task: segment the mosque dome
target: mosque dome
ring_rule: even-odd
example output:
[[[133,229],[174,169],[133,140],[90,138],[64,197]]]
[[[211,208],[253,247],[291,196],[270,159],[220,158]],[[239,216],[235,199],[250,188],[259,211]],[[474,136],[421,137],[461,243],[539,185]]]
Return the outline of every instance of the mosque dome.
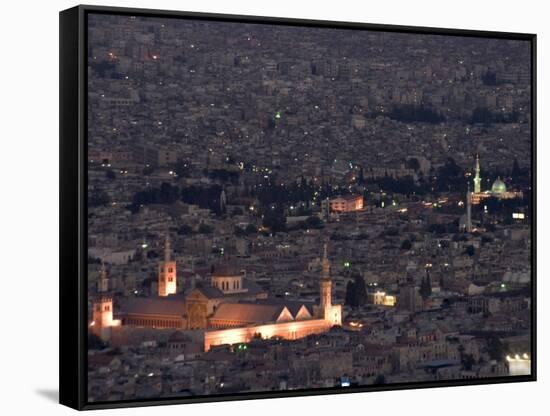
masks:
[[[494,182],[492,186],[492,193],[500,195],[507,192],[506,187],[506,186],[504,182],[498,177]]]

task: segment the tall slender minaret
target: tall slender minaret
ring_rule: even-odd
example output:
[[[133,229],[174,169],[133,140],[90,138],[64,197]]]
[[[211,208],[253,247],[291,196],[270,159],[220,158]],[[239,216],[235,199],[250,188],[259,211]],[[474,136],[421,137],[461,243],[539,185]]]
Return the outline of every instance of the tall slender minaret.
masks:
[[[90,323],[90,330],[96,335],[105,341],[109,340],[112,334],[107,330],[112,327],[121,325],[121,321],[114,319],[113,297],[109,292],[109,282],[106,268],[104,262],[102,261],[97,289],[98,293],[93,299],[92,304],[92,319]]]
[[[104,263],[102,260],[99,278],[97,284],[97,289],[98,293],[104,293],[108,292],[109,288],[109,282],[107,274],[107,271]]]
[[[171,248],[170,239],[167,232],[164,249],[164,260],[160,262],[159,267],[158,296],[167,296],[171,294],[175,294],[177,289],[176,274],[176,262],[171,260]]]
[[[476,154],[476,155],[475,176],[473,180],[474,182],[474,193],[476,193],[476,194],[481,192],[481,184],[480,169],[479,156],[480,155]]]
[[[326,242],[324,245],[324,252],[322,262],[322,272],[320,282],[320,307],[326,312],[332,305],[332,283],[330,275],[330,262],[328,258],[328,250]]]
[[[470,233],[472,230],[472,219],[471,214],[472,196],[469,183],[468,184],[467,196],[466,217],[466,231]]]
[[[108,279],[105,264],[102,260],[100,273],[97,285],[97,289],[98,295],[94,298],[92,308],[92,321],[91,325],[92,329],[96,335],[101,336],[101,330],[112,325],[113,317],[113,299],[108,293]]]
[[[322,268],[320,280],[320,298],[319,305],[314,306],[314,314],[318,319],[322,319],[330,326],[337,325],[341,325],[342,321],[342,306],[337,304],[335,305],[332,304],[332,291],[331,270],[331,266],[328,257],[328,247],[326,243],[324,245],[324,252],[322,262]]]

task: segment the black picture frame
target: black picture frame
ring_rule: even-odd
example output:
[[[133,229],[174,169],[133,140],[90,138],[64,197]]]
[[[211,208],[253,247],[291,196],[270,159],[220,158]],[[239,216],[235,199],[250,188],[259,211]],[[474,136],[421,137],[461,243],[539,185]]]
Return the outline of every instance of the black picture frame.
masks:
[[[377,391],[536,381],[536,347],[536,182],[536,35],[514,33],[375,24],[219,14],[80,5],[60,12],[60,110],[60,258],[60,277],[59,330],[60,335],[59,400],[61,404],[80,410],[190,403],[349,393]],[[411,34],[429,34],[452,35],[529,41],[531,45],[531,143],[532,193],[531,262],[532,278],[531,375],[499,377],[468,380],[446,380],[438,382],[411,382],[396,384],[338,388],[311,389],[189,397],[89,403],[87,399],[87,240],[87,87],[87,17],[90,13],[99,14],[164,17],[225,22],[260,23],[275,25],[299,26],[397,32]]]

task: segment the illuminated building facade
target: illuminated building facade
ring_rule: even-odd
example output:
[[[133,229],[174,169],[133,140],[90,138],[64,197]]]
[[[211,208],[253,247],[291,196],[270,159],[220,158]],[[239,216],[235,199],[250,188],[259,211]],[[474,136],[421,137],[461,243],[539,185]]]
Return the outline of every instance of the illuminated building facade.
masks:
[[[159,267],[159,296],[146,298],[134,297],[120,299],[118,312],[120,320],[113,320],[113,297],[102,297],[93,304],[94,312],[91,327],[96,325],[96,320],[101,327],[125,326],[148,328],[190,330],[202,330],[205,352],[215,345],[249,342],[254,338],[265,338],[278,337],[291,340],[328,331],[331,327],[342,323],[342,306],[332,304],[332,283],[330,273],[330,263],[325,244],[319,285],[320,291],[320,300],[318,305],[297,301],[290,301],[272,298],[254,282],[247,279],[244,271],[237,271],[228,267],[221,268],[212,275],[210,285],[190,289],[188,293],[176,294],[175,277],[175,262],[170,260],[170,245],[167,237],[165,248],[165,257]],[[167,285],[161,288],[160,283],[173,283],[165,279],[173,275],[174,286]],[[174,291],[168,294],[166,287]]]
[[[531,374],[531,361],[530,357],[526,354],[520,355],[516,354],[513,356],[507,356],[506,359],[508,366],[510,376],[529,375]]]
[[[382,291],[377,291],[372,294],[372,302],[374,305],[391,306],[395,306],[397,302],[396,296],[386,294],[386,292]]]
[[[109,283],[106,269],[104,264],[102,263],[97,289],[98,289],[98,295],[93,299],[92,306],[92,310],[90,326],[91,332],[102,338],[108,338],[108,331],[113,327],[120,326],[122,321],[114,319],[113,302],[112,296],[108,294],[109,287]]]
[[[358,211],[363,209],[364,204],[362,195],[347,195],[330,199],[330,210],[333,212],[341,213]]]
[[[99,295],[94,300],[92,306],[92,319],[90,323],[90,329],[92,333],[103,339],[108,339],[110,336],[110,332],[113,327],[117,327],[121,325],[121,320],[118,319],[114,320],[113,309],[113,298],[108,295]]]
[[[265,339],[276,337],[293,340],[328,331],[333,325],[329,322],[323,319],[308,319],[310,320],[298,321],[278,322],[259,325],[217,330],[212,330],[204,332],[204,350],[207,351],[213,346],[227,344],[233,344],[247,342],[251,341],[255,337],[260,336]]]

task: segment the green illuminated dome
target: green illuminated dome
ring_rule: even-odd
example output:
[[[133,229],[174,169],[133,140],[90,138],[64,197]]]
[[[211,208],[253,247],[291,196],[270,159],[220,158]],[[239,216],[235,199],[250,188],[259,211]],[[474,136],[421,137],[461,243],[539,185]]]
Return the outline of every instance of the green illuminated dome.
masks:
[[[502,194],[506,192],[506,186],[504,182],[498,177],[494,182],[492,186],[492,193],[497,194]]]

